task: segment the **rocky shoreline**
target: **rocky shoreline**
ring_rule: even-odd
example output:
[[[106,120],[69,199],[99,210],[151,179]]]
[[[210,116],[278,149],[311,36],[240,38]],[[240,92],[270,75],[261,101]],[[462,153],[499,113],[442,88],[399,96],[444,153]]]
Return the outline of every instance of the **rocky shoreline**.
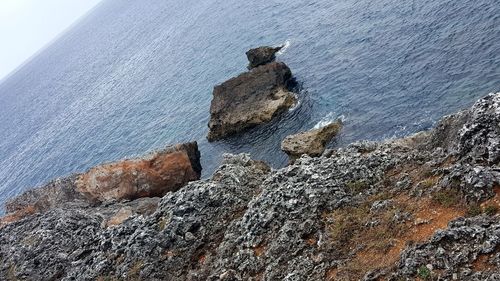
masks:
[[[325,150],[325,145],[340,131],[340,123],[316,130],[292,136],[282,146],[289,149],[294,161],[284,168],[273,170],[265,163],[251,159],[250,155],[225,155],[223,163],[208,180],[199,180],[201,169],[196,142],[178,145],[149,156],[98,166],[84,173],[53,181],[44,187],[29,191],[7,203],[7,215],[0,220],[0,280],[345,280],[500,280],[500,274],[500,160],[500,92],[479,100],[471,108],[443,118],[434,129],[404,138],[378,142],[358,142],[342,148]],[[261,106],[269,97],[286,90],[289,69],[283,63],[275,62],[272,50],[267,59],[259,60],[250,71],[215,88],[209,139],[217,140],[257,125],[254,120],[268,121],[277,112]],[[253,77],[262,71],[265,83]],[[255,106],[244,108],[248,99]],[[234,92],[238,99],[228,99]],[[250,98],[256,92],[259,99]],[[266,118],[260,116],[263,107]],[[244,114],[237,114],[238,110],[246,110]],[[311,150],[300,150],[308,145]]]

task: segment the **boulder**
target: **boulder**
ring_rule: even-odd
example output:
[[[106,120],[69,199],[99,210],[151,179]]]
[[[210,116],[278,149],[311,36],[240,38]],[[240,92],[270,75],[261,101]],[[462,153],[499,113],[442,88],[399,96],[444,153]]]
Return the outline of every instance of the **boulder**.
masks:
[[[63,178],[59,178],[51,181],[44,186],[28,190],[20,195],[9,200],[5,204],[5,209],[8,214],[25,214],[29,210],[32,212],[43,212],[68,202],[81,201],[87,201],[87,199],[75,190],[75,181],[81,175],[77,174],[74,174]]]
[[[274,62],[260,66],[227,81],[214,87],[213,98],[210,109],[211,117],[208,125],[209,127],[208,140],[212,141],[221,139],[269,121],[280,113],[288,109],[296,104],[296,99],[295,94],[290,91],[292,82],[292,74],[289,68],[284,63],[278,62]]]
[[[5,205],[7,215],[0,220],[0,225],[15,221],[32,214],[44,212],[70,204],[76,204],[88,206],[92,206],[105,201],[127,200],[145,197],[155,197],[162,196],[166,193],[177,190],[191,181],[199,179],[201,174],[200,154],[196,141],[172,146],[143,158],[124,160],[97,166],[82,174],[74,174],[67,177],[54,180],[41,187],[32,189],[8,201]]]
[[[76,190],[80,193],[93,200],[102,201],[128,199],[134,199],[142,197],[149,197],[162,196],[168,192],[175,191],[184,186],[187,182],[199,179],[201,174],[200,156],[196,142],[173,146],[144,158],[125,160],[94,167],[79,177],[76,182]]]
[[[248,69],[251,69],[271,62],[275,60],[275,54],[283,48],[283,46],[276,47],[262,46],[263,47],[254,48],[247,51],[246,54],[247,57],[249,62]]]
[[[306,154],[313,157],[321,156],[325,150],[326,146],[330,140],[338,134],[342,127],[342,124],[340,120],[339,120],[323,127],[300,133],[288,136],[282,141],[281,148],[283,151],[287,153],[292,161],[298,158],[303,154]]]

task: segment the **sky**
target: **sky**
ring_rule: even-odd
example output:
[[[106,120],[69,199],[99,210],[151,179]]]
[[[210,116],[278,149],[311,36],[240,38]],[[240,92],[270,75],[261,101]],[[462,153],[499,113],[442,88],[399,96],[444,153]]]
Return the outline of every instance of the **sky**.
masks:
[[[5,77],[38,51],[49,43],[102,0],[0,0],[0,80]]]

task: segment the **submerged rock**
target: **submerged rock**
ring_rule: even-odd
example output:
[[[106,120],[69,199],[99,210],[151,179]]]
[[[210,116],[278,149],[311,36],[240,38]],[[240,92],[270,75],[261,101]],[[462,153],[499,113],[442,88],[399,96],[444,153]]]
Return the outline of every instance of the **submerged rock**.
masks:
[[[311,130],[288,136],[281,142],[281,149],[288,154],[292,161],[300,157],[301,155],[306,154],[313,157],[321,156],[325,150],[326,146],[340,131],[342,127],[341,121],[337,119],[337,121],[320,128]]]
[[[210,111],[211,117],[208,126],[209,126],[208,141],[214,141],[244,131],[250,128],[269,121],[280,113],[295,105],[296,101],[295,94],[291,92],[292,74],[289,68],[284,63],[278,62],[274,62],[260,66],[248,72],[246,72],[219,85],[214,88]]]
[[[251,69],[271,62],[275,60],[275,54],[283,48],[283,46],[277,47],[261,46],[263,47],[253,48],[246,52],[247,58],[248,58],[249,64],[248,68]]]

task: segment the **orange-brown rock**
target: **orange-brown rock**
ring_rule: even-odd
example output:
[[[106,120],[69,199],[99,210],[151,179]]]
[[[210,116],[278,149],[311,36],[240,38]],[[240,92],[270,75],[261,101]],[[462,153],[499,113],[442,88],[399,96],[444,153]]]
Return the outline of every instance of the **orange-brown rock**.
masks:
[[[56,179],[41,187],[29,190],[5,203],[6,216],[0,219],[0,226],[19,220],[27,216],[37,213],[42,213],[67,204],[78,204],[86,206],[109,200],[134,199],[145,197],[159,197],[170,191],[176,191],[190,181],[199,180],[201,172],[200,154],[196,142],[172,146],[143,158],[118,161],[113,163],[97,166],[82,174],[76,174],[63,178]],[[115,218],[117,222],[128,217],[121,214]],[[150,207],[156,204],[145,204]],[[140,211],[132,214],[144,212]]]
[[[94,167],[87,172],[79,176],[76,182],[76,190],[88,198],[100,201],[105,201],[115,199],[134,199],[142,197],[149,197],[162,196],[168,192],[177,190],[190,181],[196,180],[200,178],[201,168],[199,161],[199,153],[196,142],[173,146],[144,158],[125,160]]]

